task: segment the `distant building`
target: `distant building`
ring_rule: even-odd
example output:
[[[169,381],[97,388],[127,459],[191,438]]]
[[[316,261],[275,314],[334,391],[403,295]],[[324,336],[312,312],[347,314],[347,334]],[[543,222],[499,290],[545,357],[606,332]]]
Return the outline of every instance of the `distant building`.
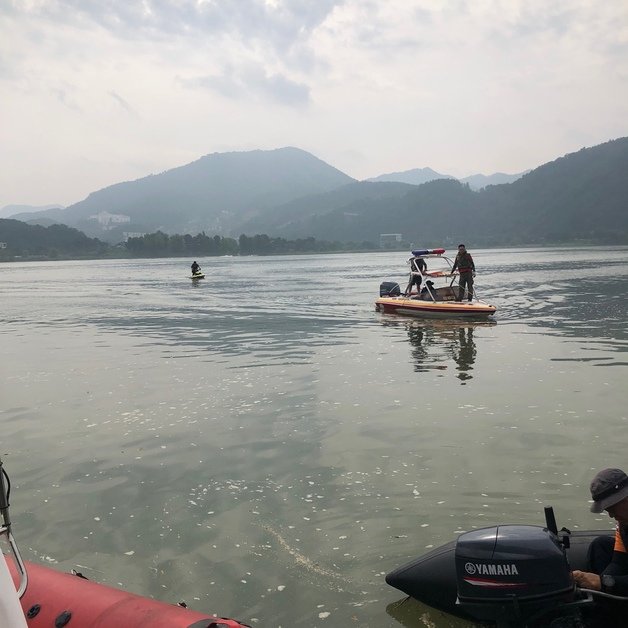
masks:
[[[7,243],[5,242],[0,242],[0,249],[8,248],[7,247]]]
[[[395,246],[402,242],[402,234],[396,233],[391,234],[380,234],[380,248],[388,248],[392,246]]]
[[[123,232],[123,237],[125,242],[130,238],[138,238],[142,237],[147,234],[143,232]]]
[[[130,223],[131,219],[130,216],[119,214],[112,214],[106,211],[102,211],[89,217],[90,220],[96,220],[104,230],[110,230],[121,224]]]

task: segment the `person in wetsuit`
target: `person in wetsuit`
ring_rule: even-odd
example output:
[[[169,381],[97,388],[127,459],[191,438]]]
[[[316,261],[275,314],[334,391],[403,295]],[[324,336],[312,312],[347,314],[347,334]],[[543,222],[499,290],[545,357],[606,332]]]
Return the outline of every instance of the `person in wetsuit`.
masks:
[[[459,292],[457,301],[462,301],[466,289],[468,301],[472,301],[473,295],[473,279],[475,276],[475,268],[472,256],[468,253],[464,244],[460,244],[458,248],[458,253],[456,257],[451,272],[453,273],[457,268],[459,272]]]
[[[196,275],[194,274],[200,273],[201,269],[200,265],[195,261],[192,262],[191,269],[192,275]]]

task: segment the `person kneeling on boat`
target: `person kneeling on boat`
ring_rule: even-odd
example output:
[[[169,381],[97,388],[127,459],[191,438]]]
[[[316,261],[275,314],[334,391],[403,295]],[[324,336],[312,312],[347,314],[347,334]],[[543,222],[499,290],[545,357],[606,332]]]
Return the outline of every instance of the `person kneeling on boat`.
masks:
[[[426,284],[423,288],[420,293],[422,300],[436,300],[436,288],[432,280],[426,280]]]
[[[628,596],[628,475],[620,469],[609,468],[601,471],[593,478],[590,487],[593,504],[590,509],[594,513],[607,512],[609,516],[616,520],[615,537],[605,536],[596,538],[590,545],[588,559],[590,572],[576,570],[572,572],[576,584],[582,588],[600,591],[614,595]]]
[[[473,279],[475,276],[475,268],[472,256],[468,253],[464,244],[460,244],[458,248],[458,252],[451,270],[452,274],[457,268],[459,272],[459,292],[457,302],[462,300],[466,289],[468,301],[472,301],[473,295]]]
[[[195,261],[192,262],[191,269],[192,275],[194,275],[200,273],[201,269],[200,265]]]
[[[420,257],[413,257],[408,260],[410,267],[410,277],[408,285],[404,294],[404,296],[410,296],[413,286],[417,285],[417,294],[420,294],[422,279],[423,275],[428,268],[424,259]]]

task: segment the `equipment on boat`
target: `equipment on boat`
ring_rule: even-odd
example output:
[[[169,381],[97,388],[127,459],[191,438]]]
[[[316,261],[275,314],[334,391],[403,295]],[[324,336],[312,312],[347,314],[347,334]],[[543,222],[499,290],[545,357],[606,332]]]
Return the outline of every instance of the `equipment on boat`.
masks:
[[[201,272],[199,272],[190,276],[191,279],[194,280],[204,279],[205,278],[205,274]]]
[[[459,272],[452,272],[453,260],[443,255],[446,249],[421,249],[413,250],[412,254],[415,258],[444,260],[448,267],[437,269],[428,269],[421,272],[424,281],[421,293],[402,294],[398,282],[385,281],[380,284],[380,296],[375,302],[375,311],[427,318],[447,318],[470,319],[486,318],[493,315],[496,311],[496,307],[477,298],[477,293],[474,286],[471,300],[464,294],[460,294],[460,289],[458,285],[453,285]],[[438,286],[433,282],[440,279],[442,284]]]
[[[600,536],[613,536],[613,531],[572,532],[563,528],[558,532],[552,507],[545,508],[546,527],[527,525],[498,525],[461,534],[458,538],[386,574],[386,582],[410,596],[432,607],[462,618],[490,622],[500,628],[584,628],[591,625],[599,625],[599,616],[603,613],[605,628],[622,627],[626,622],[612,623],[618,606],[626,613],[628,599],[577,587],[570,572],[574,569],[588,571],[588,552],[591,541]],[[599,600],[611,598],[602,609]]]
[[[249,626],[232,619],[222,618],[191,610],[182,605],[168,604],[90,581],[79,574],[61,573],[47,567],[23,561],[11,531],[9,512],[10,483],[0,461],[0,539],[6,538],[14,560],[5,559],[4,554],[0,558],[0,628],[25,628],[29,625],[86,628],[243,628]],[[15,589],[15,583],[19,583],[19,589]]]
[[[420,257],[428,255],[440,255],[445,252],[445,248],[439,248],[435,249],[419,249],[411,251],[412,255],[416,257]]]
[[[380,283],[380,297],[385,296],[397,297],[401,295],[401,289],[398,283],[389,281]]]

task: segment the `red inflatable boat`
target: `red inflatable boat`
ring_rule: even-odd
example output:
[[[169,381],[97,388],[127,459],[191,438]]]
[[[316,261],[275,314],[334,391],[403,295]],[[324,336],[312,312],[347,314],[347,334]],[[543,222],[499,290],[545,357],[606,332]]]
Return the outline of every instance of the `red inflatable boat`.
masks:
[[[232,619],[222,618],[194,611],[187,608],[158,601],[94,582],[73,574],[59,572],[47,567],[26,561],[25,565],[28,576],[28,586],[20,601],[29,627],[44,627],[109,628],[243,628],[247,625]],[[19,575],[12,560],[7,560],[16,588],[19,582]]]

